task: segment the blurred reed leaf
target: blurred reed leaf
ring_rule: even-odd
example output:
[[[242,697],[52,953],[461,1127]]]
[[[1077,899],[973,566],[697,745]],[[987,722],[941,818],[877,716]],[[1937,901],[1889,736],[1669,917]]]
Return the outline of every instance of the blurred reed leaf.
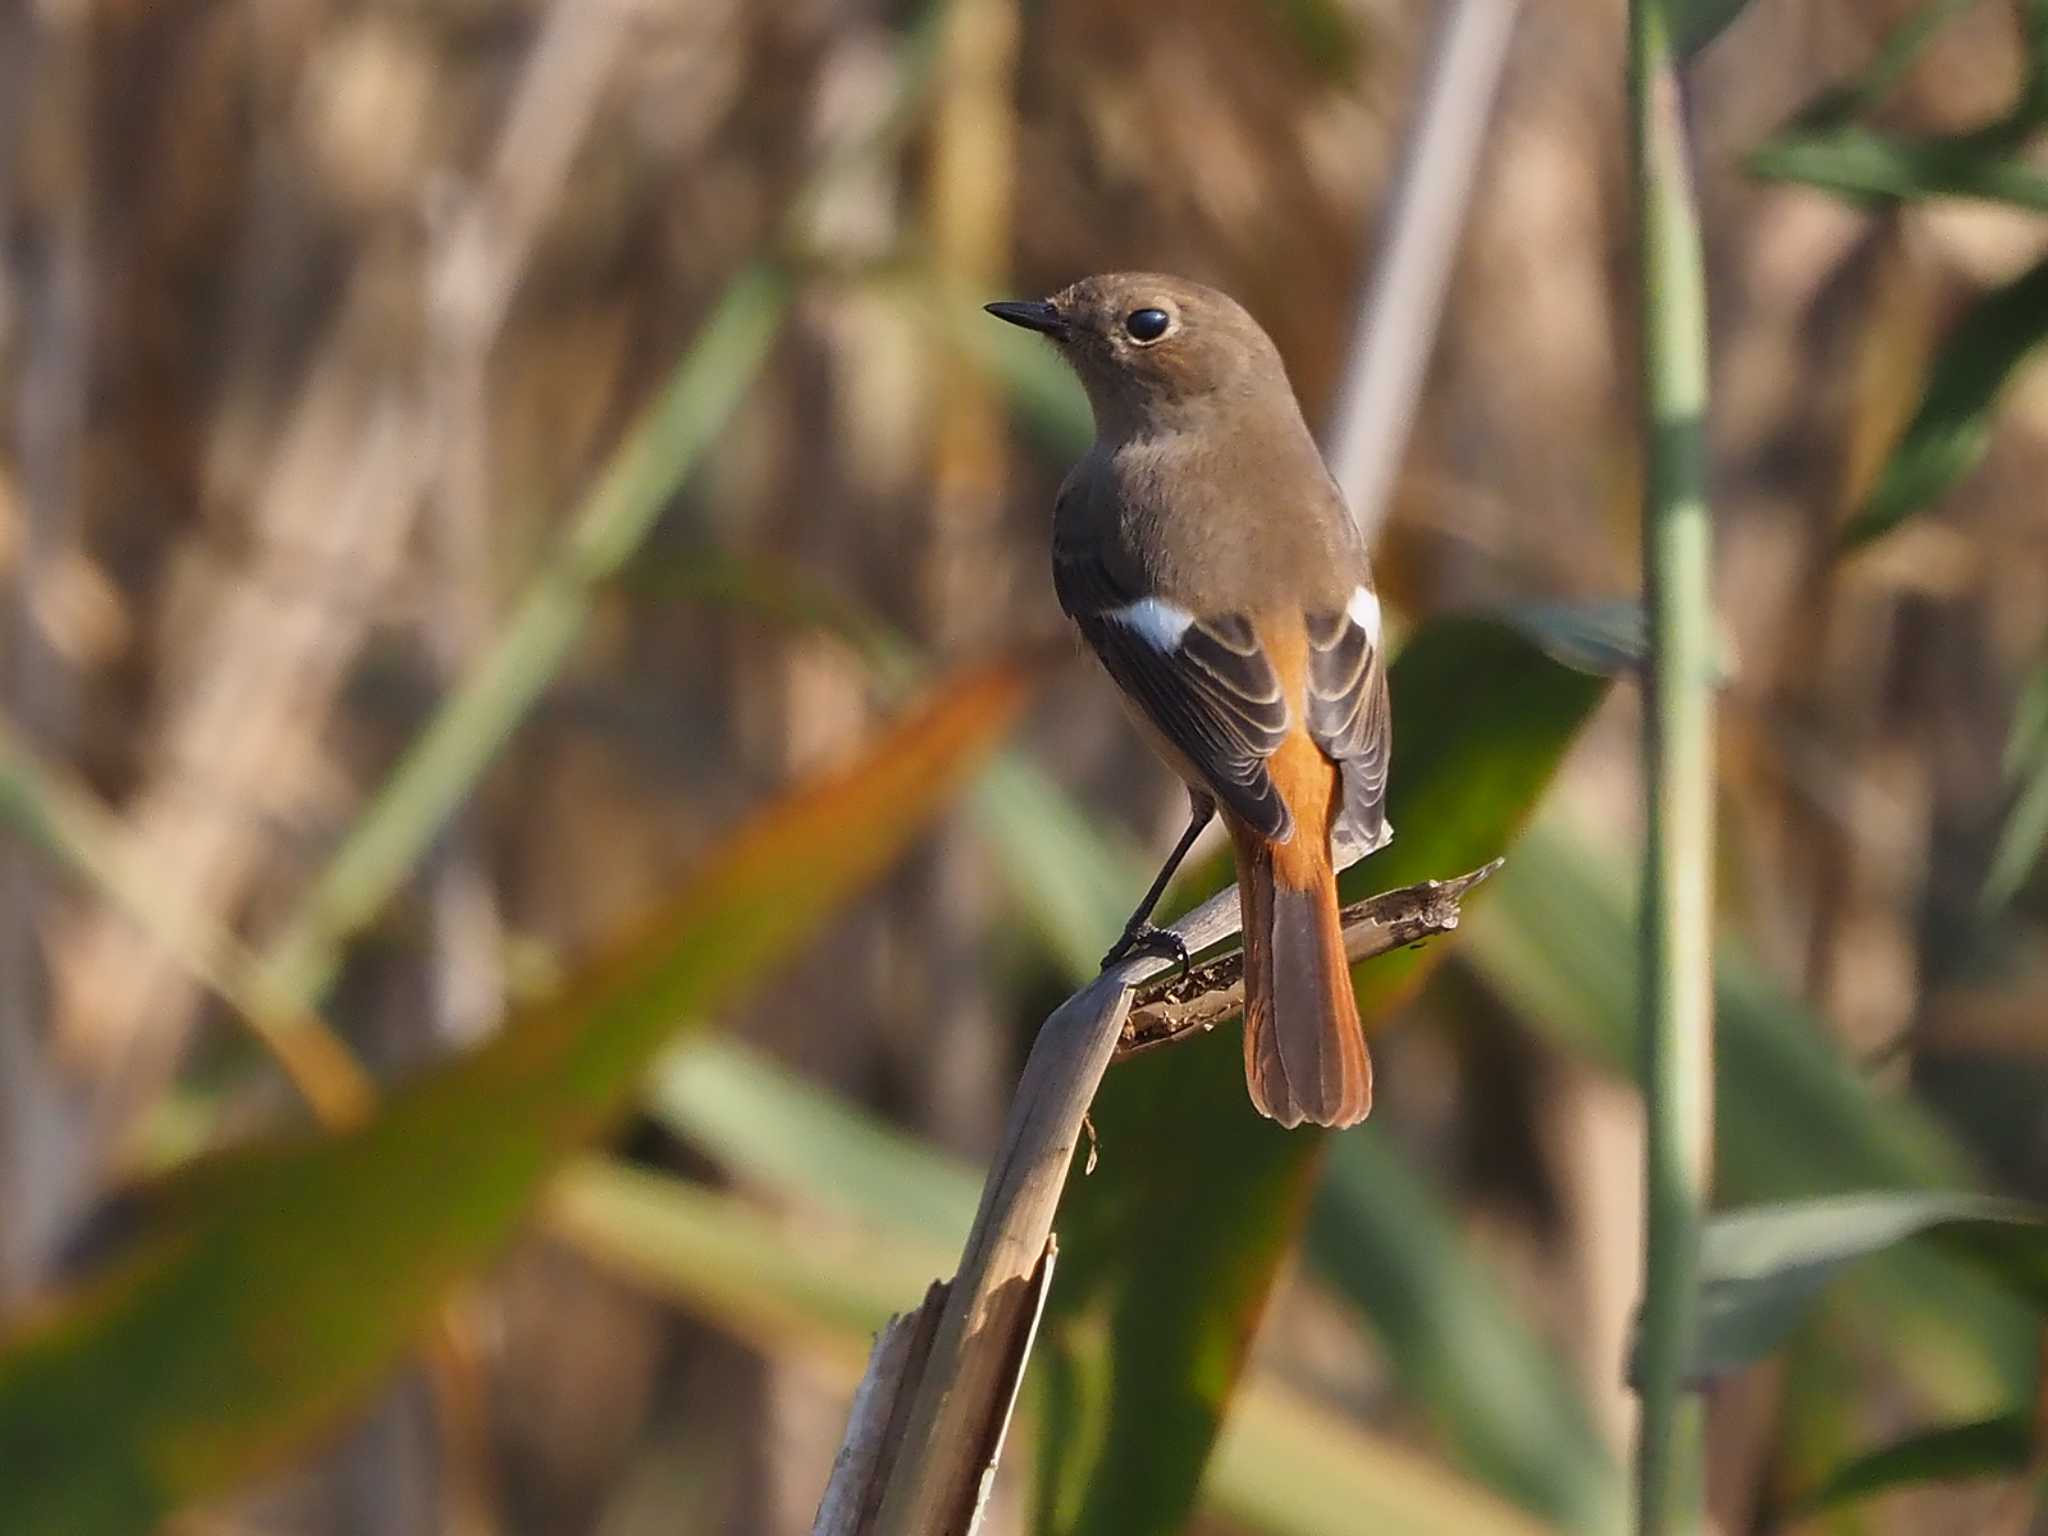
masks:
[[[1817,1512],[1920,1483],[2011,1477],[2025,1469],[2034,1453],[2036,1430],[2030,1414],[2017,1412],[1915,1432],[1850,1460],[1795,1504],[1800,1512]]]
[[[570,522],[557,555],[544,563],[504,631],[412,745],[279,933],[266,958],[266,984],[281,995],[309,1000],[327,986],[346,938],[371,917],[401,882],[567,658],[601,584],[615,576],[736,409],[763,367],[791,300],[787,279],[768,264],[756,264],[732,280],[665,386],[610,458]]]
[[[2004,777],[2014,796],[1994,847],[1979,909],[1988,917],[2003,911],[2026,883],[2048,845],[2048,661],[2035,669],[2018,701],[2004,757]]]
[[[1134,843],[1119,829],[1088,813],[1029,753],[1019,750],[998,755],[974,789],[972,801],[978,824],[990,844],[1003,879],[1020,911],[1069,979],[1079,982],[1092,978],[1100,969],[1100,956],[1117,934],[1148,875]]]
[[[1959,1147],[1917,1102],[1878,1093],[1831,1042],[1820,1022],[1769,978],[1730,934],[1717,940],[1716,1028],[1719,1065],[1715,1111],[1717,1184],[1724,1199],[1761,1201],[1882,1188],[1962,1190],[1974,1173]],[[1576,1055],[1625,1076],[1634,1058],[1632,903],[1627,875],[1590,832],[1550,816],[1528,831],[1492,886],[1491,903],[1469,922],[1458,953],[1531,1027]],[[1878,1318],[1900,1365],[1932,1398],[1958,1404],[2028,1391],[2031,1321],[2006,1293],[1947,1254],[1908,1245],[1876,1257],[1847,1282],[1843,1300]]]
[[[648,1111],[667,1128],[713,1158],[736,1178],[859,1220],[874,1228],[935,1243],[942,1268],[956,1254],[972,1221],[980,1191],[980,1176],[964,1162],[946,1155],[736,1043],[712,1040],[682,1046],[656,1066],[647,1100]],[[903,1291],[895,1300],[906,1304],[916,1293]]]
[[[0,1501],[10,1530],[29,1536],[112,1536],[149,1527],[185,1502],[225,1492],[331,1425],[390,1372],[452,1282],[490,1256],[518,1224],[547,1174],[616,1119],[644,1068],[669,1037],[735,996],[887,868],[1021,713],[1029,682],[1017,668],[992,668],[960,678],[880,740],[850,772],[793,794],[755,817],[704,860],[672,906],[613,946],[556,997],[518,1015],[485,1047],[396,1095],[360,1130],[308,1143],[262,1148],[197,1165],[165,1195],[164,1224],[125,1262],[51,1307],[0,1352]]]
[[[1034,1364],[1045,1391],[1047,1436],[1040,1460],[1039,1530],[1069,1536],[1178,1531],[1185,1523],[1259,1313],[1306,1208],[1322,1136],[1281,1129],[1255,1115],[1248,1103],[1234,1034],[1132,1059],[1112,1070],[1093,1108],[1103,1166],[1070,1174],[1061,1214],[1062,1263]],[[1390,847],[1347,873],[1347,898],[1475,866],[1501,853],[1605,689],[1605,680],[1560,666],[1513,629],[1491,621],[1456,617],[1425,625],[1392,667],[1393,707],[1403,735],[1392,784],[1391,817],[1399,831]],[[1361,1009],[1368,1020],[1382,1017],[1420,982],[1441,948],[1383,956],[1359,971]]]
[[[893,1312],[904,1309],[953,1258],[945,1240],[927,1232],[922,1240],[904,1232],[845,1222],[794,1221],[745,1197],[631,1165],[593,1160],[573,1166],[549,1188],[544,1209],[549,1230],[658,1297],[674,1302],[772,1358],[795,1353],[834,1365],[848,1389],[858,1379],[871,1335]]]
[[[1337,1536],[1351,1531],[1379,1536],[1541,1536],[1549,1527],[1396,1441],[1372,1435],[1275,1383],[1255,1380],[1240,1393],[1219,1438],[1204,1488],[1205,1501],[1273,1536]]]
[[[1997,399],[2019,369],[2048,338],[2048,258],[1976,302],[1937,353],[1919,407],[1886,464],[1867,504],[1843,532],[1844,549],[1862,547],[1934,502],[1980,463],[1988,446]]]
[[[1332,1140],[1307,1233],[1307,1252],[1331,1285],[1354,1305],[1398,1374],[1404,1397],[1424,1413],[1457,1460],[1488,1486],[1565,1530],[1589,1534],[1622,1529],[1626,1505],[1620,1469],[1595,1430],[1586,1398],[1563,1361],[1515,1312],[1507,1296],[1463,1241],[1448,1202],[1368,1124]]]
[[[1936,1192],[1885,1192],[1810,1198],[1723,1212],[1709,1219],[1702,1247],[1700,1330],[1692,1352],[1688,1376],[1703,1382],[1764,1357],[1780,1346],[1842,1267],[1912,1239],[1934,1239],[1986,1270],[2041,1312],[2048,1313],[2048,1211],[1992,1196]]]
[[[1750,153],[1746,168],[1762,179],[1799,182],[1846,197],[1869,200],[1959,198],[1997,202],[2032,211],[2048,211],[2048,175],[2011,150],[2004,127],[1978,134],[1916,140],[1900,139],[1853,121],[1787,129]]]

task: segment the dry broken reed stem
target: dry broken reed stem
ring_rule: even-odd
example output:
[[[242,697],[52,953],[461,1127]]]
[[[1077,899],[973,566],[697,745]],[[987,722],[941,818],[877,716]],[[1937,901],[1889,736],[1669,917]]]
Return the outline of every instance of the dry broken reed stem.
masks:
[[[946,1282],[934,1281],[917,1309],[891,1318],[878,1335],[849,1412],[848,1425],[814,1522],[813,1536],[854,1536],[873,1520],[902,1428],[902,1413],[926,1365],[948,1289]]]
[[[849,1412],[848,1425],[812,1529],[812,1536],[871,1536],[905,1441],[909,1414],[930,1361],[951,1288],[949,1282],[933,1282],[917,1309],[891,1318],[878,1336]],[[1009,1384],[989,1402],[990,1418],[977,1427],[973,1440],[979,1472],[960,1528],[974,1529],[987,1509],[1001,1452],[1016,1408],[1024,1371],[1052,1283],[1057,1256],[1057,1242],[1049,1236],[1041,1261],[1028,1283],[1021,1323],[1002,1360],[1001,1379]]]
[[[1193,968],[1188,978],[1145,988],[1172,965],[1150,957],[1128,960],[1098,976],[1046,1019],[1027,1059],[957,1275],[950,1284],[928,1357],[896,1390],[913,1393],[907,1414],[901,1401],[868,1409],[901,1428],[901,1443],[886,1445],[871,1464],[883,1487],[874,1519],[853,1527],[863,1536],[958,1536],[970,1530],[991,1472],[1042,1296],[1054,1212],[1091,1103],[1110,1061],[1132,1049],[1188,1037],[1216,1021],[1238,981],[1228,955]],[[1460,898],[1498,866],[1498,861],[1454,880],[1410,887],[1347,908],[1347,950],[1361,957],[1380,954],[1456,927]],[[1228,888],[1172,926],[1193,952],[1235,935],[1239,922],[1237,892]],[[1133,1045],[1133,1029],[1155,1037]],[[813,1534],[844,1530],[820,1523]]]
[[[885,1533],[958,1533],[967,1530],[991,1452],[991,1429],[1023,1366],[1018,1347],[1032,1316],[1033,1287],[1086,1110],[1114,1053],[1134,982],[1161,964],[1150,959],[1126,962],[1101,976],[1055,1011],[1041,1029],[1024,1069],[923,1377],[918,1383],[901,1446],[872,1530]],[[1225,893],[1234,914],[1236,893]]]

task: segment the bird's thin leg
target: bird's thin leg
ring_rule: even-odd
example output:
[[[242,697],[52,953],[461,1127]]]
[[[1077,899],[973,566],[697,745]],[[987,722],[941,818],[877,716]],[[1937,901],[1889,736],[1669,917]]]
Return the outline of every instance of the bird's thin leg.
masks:
[[[1189,823],[1125,927],[1122,937],[1101,961],[1104,969],[1138,952],[1176,959],[1184,976],[1190,966],[1190,954],[1179,935],[1151,924],[1150,916],[1189,850],[1215,814],[1215,802],[1205,794],[1191,791]]]

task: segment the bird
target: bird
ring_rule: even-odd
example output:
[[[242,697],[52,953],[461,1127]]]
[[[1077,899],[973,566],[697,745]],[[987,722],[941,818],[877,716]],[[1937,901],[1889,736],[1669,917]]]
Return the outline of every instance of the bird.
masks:
[[[1245,993],[1243,1051],[1249,1097],[1257,1111],[1282,1125],[1352,1126],[1370,1111],[1373,1077],[1344,947],[1334,871],[1342,857],[1380,849],[1393,835],[1385,811],[1392,729],[1380,610],[1363,537],[1308,428],[1277,348],[1251,314],[1221,291],[1166,274],[1121,272],[1087,276],[1043,300],[990,302],[989,314],[1047,337],[1084,386],[1094,418],[1095,440],[1062,481],[1053,512],[1053,574],[1057,600],[1110,677],[1139,732],[1188,786],[1190,821],[1103,966],[1142,952],[1188,961],[1184,942],[1150,922],[1159,898],[1196,839],[1219,811],[1231,835],[1242,917]]]

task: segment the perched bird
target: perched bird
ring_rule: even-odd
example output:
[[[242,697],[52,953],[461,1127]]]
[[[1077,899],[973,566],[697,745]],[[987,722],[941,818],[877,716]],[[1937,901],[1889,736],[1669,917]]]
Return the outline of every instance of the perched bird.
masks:
[[[1225,294],[1168,275],[1120,273],[1087,277],[1043,301],[989,303],[990,314],[1048,336],[1087,389],[1097,438],[1066,478],[1055,505],[1053,565],[1057,597],[1116,684],[1140,730],[1190,789],[1191,821],[1104,965],[1138,951],[1187,957],[1179,939],[1148,921],[1171,875],[1218,808],[1234,840],[1245,953],[1244,1055],[1249,1093],[1257,1110],[1284,1125],[1350,1126],[1370,1109],[1371,1071],[1342,940],[1332,849],[1374,851],[1392,836],[1384,814],[1391,731],[1379,609],[1362,537],[1315,445],[1272,340]]]

